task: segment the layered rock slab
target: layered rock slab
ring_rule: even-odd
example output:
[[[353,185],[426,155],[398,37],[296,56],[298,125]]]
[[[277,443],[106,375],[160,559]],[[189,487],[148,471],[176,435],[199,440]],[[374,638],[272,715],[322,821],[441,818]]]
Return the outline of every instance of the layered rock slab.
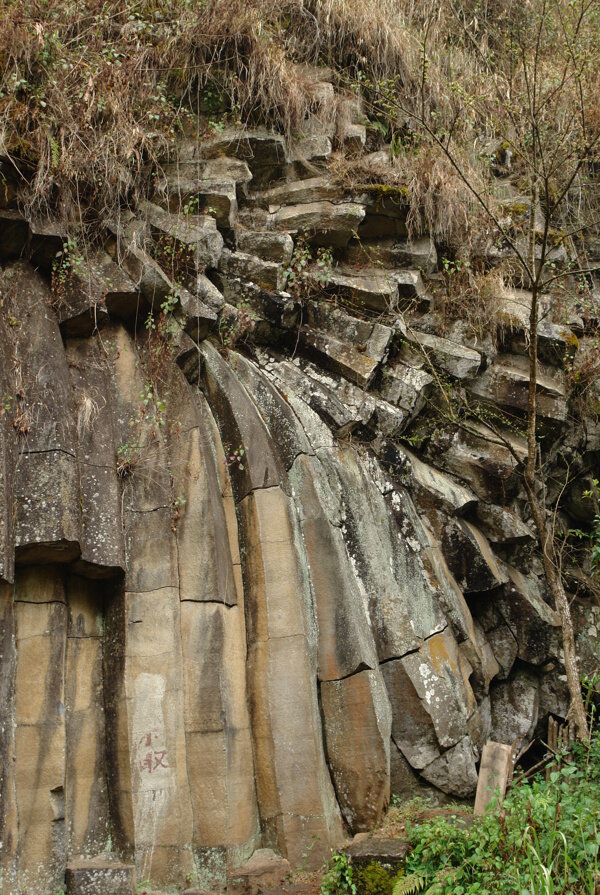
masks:
[[[342,680],[322,683],[320,689],[327,753],[338,800],[345,819],[352,832],[369,831],[388,805],[390,793],[390,739],[392,715],[387,693],[379,670],[359,672]]]
[[[27,263],[19,262],[3,272],[4,287],[8,290],[14,345],[13,357],[14,385],[10,392],[14,396],[16,428],[21,440],[15,476],[16,524],[16,550],[24,561],[68,561],[78,556],[80,551],[81,520],[75,424],[69,375],[57,320],[51,308],[52,295],[45,281]]]

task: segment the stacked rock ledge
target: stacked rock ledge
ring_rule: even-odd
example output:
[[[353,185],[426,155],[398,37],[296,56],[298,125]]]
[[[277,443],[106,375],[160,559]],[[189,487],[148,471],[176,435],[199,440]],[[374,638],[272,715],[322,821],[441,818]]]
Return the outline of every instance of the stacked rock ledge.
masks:
[[[364,126],[354,122],[338,134],[330,123],[300,136],[292,148],[269,131],[226,131],[207,142],[185,141],[150,200],[106,227],[93,252],[82,254],[61,279],[55,256],[67,242],[68,228],[25,218],[15,206],[0,210],[0,625],[2,676],[0,746],[0,875],[6,895],[34,886],[37,895],[52,895],[66,883],[68,895],[126,895],[143,879],[156,886],[254,892],[263,873],[276,884],[291,867],[320,865],[330,850],[377,823],[393,795],[420,792],[472,800],[482,748],[489,738],[518,747],[567,710],[558,623],[544,584],[515,456],[480,423],[422,439],[442,380],[511,419],[523,419],[530,381],[522,343],[529,296],[519,289],[503,295],[504,342],[491,354],[436,328],[430,278],[437,268],[437,250],[428,234],[406,237],[406,203],[376,202],[370,192],[350,197],[328,168],[334,140],[351,157],[364,152]],[[586,476],[599,450],[594,428],[574,430],[562,361],[570,333],[543,320],[538,405],[548,462],[558,438],[571,438]],[[583,664],[598,660],[595,616],[582,598],[577,612]],[[318,248],[332,249],[332,265],[320,281],[314,266]],[[305,270],[294,268],[299,246],[314,259]],[[509,432],[517,457],[524,457],[520,435]]]

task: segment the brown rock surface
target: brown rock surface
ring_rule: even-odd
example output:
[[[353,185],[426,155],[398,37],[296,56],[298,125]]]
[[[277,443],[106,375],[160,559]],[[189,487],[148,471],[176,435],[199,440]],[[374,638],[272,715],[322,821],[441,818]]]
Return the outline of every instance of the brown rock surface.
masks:
[[[317,701],[314,637],[306,601],[306,585],[299,561],[289,502],[279,487],[255,490],[240,503],[244,578],[248,582],[247,597],[248,641],[248,674],[251,715],[255,748],[255,761],[258,801],[261,821],[271,842],[283,850],[291,864],[297,864],[314,834],[324,842],[337,842],[341,837],[341,823],[325,764]],[[319,862],[321,854],[312,851],[311,861]],[[269,537],[269,531],[276,533],[274,540]]]
[[[153,891],[297,891],[281,884],[282,873],[320,864],[351,830],[366,830],[380,821],[391,791],[405,799],[424,791],[471,799],[482,749],[490,736],[508,744],[540,733],[550,712],[563,718],[567,711],[559,628],[545,585],[521,479],[526,449],[520,429],[529,385],[525,337],[527,294],[502,295],[509,320],[474,339],[461,319],[448,327],[435,308],[438,251],[429,234],[407,241],[408,195],[338,182],[330,169],[350,149],[373,174],[393,173],[388,150],[363,154],[364,122],[357,104],[337,95],[332,72],[301,66],[297,74],[314,85],[313,104],[289,147],[279,134],[228,127],[208,138],[183,137],[161,166],[151,202],[119,211],[60,289],[51,269],[70,229],[55,217],[28,221],[16,208],[16,185],[8,181],[0,194],[0,399],[0,868],[3,895],[55,895],[65,884],[74,894],[119,895],[142,883]],[[541,319],[538,395],[548,510],[570,469],[557,517],[566,530],[594,520],[580,493],[593,477],[598,421],[580,418],[561,362],[577,347],[569,332]],[[573,601],[583,670],[598,665],[600,613],[577,595]],[[461,417],[456,427],[437,416],[441,383],[492,415],[500,430]],[[189,214],[194,197],[214,206],[217,215]],[[589,586],[584,564],[568,576]]]
[[[57,885],[62,876],[66,854],[65,827],[65,782],[66,760],[65,699],[65,665],[68,621],[66,600],[60,570],[40,570],[32,569],[20,574],[15,584],[14,618],[17,660],[14,690],[15,755],[13,783],[18,821],[19,838],[15,850],[16,877],[21,885],[36,886],[43,890]],[[44,682],[33,690],[31,684],[34,680]]]
[[[352,832],[366,831],[372,828],[389,802],[390,790],[390,736],[392,716],[388,697],[380,671],[361,671],[340,681],[323,682],[320,688],[328,762],[331,769],[337,796],[345,820]]]
[[[14,389],[13,376],[9,356],[13,343],[8,323],[0,308],[0,344],[5,349],[0,352],[0,393],[3,397],[0,407],[0,580],[12,582],[14,573],[15,530],[14,482],[17,457],[17,436],[13,424],[16,401],[11,399]]]

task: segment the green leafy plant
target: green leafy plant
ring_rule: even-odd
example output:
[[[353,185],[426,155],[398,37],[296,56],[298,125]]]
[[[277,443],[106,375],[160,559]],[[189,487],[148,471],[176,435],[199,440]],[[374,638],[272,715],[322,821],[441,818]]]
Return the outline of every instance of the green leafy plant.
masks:
[[[226,445],[227,463],[229,467],[236,467],[242,472],[245,468],[245,450],[243,446],[239,445],[232,450],[230,446]]]
[[[216,136],[222,133],[225,128],[227,120],[225,116],[222,116],[218,118],[211,118],[209,121],[209,132]]]
[[[117,447],[117,474],[120,478],[125,479],[132,475],[135,469],[139,464],[148,446],[158,436],[158,431],[166,425],[166,401],[159,398],[152,383],[147,381],[140,393],[140,403],[136,414],[129,419],[130,431],[130,436],[127,441]]]
[[[68,298],[68,293],[73,284],[74,278],[80,269],[83,262],[83,257],[79,251],[77,239],[68,239],[63,243],[63,247],[56,255],[52,265],[51,278],[51,289],[53,300],[57,305],[63,302]]]
[[[152,381],[156,383],[160,382],[166,360],[171,354],[174,339],[181,327],[175,313],[180,301],[180,290],[179,286],[174,286],[171,291],[160,304],[160,311],[157,316],[150,310],[145,322],[145,327],[148,334],[148,346],[149,376]]]
[[[449,298],[465,289],[468,284],[469,273],[471,266],[469,259],[451,259],[447,257],[443,257],[442,262],[442,268],[446,293]]]
[[[190,197],[183,206],[182,210],[182,214],[186,217],[197,214],[199,206],[199,201],[198,197]]]
[[[330,281],[333,264],[333,253],[331,248],[319,247],[314,255],[312,250],[304,238],[300,237],[297,241],[290,262],[283,268],[283,287],[292,294],[295,299],[301,302],[314,292],[325,288]]]
[[[352,867],[346,855],[338,853],[334,853],[329,860],[327,868],[322,880],[321,890],[321,895],[357,895],[357,890]]]
[[[569,529],[568,534],[580,540],[588,542],[590,547],[590,566],[592,574],[597,574],[600,569],[600,513],[596,513],[593,520],[589,531],[585,531],[579,528]],[[599,483],[598,479],[593,479],[591,489],[587,489],[583,491],[582,496],[584,499],[597,500],[598,487]]]
[[[179,284],[186,284],[195,275],[194,250],[191,245],[168,234],[161,234],[153,245],[153,251],[154,257],[157,262],[173,282]],[[186,215],[182,224],[184,225],[190,215]]]
[[[426,881],[426,877],[419,873],[413,873],[398,880],[393,889],[392,895],[412,895],[422,890]]]
[[[468,828],[447,817],[437,817],[415,826],[407,825],[407,834],[412,849],[406,858],[406,876],[395,884],[393,895],[401,895],[422,890],[431,895],[594,895],[600,880],[600,830],[597,807],[600,796],[600,737],[595,733],[589,742],[572,744],[572,755],[563,754],[549,772],[548,779],[540,776],[513,786],[501,805],[493,804],[485,815]]]

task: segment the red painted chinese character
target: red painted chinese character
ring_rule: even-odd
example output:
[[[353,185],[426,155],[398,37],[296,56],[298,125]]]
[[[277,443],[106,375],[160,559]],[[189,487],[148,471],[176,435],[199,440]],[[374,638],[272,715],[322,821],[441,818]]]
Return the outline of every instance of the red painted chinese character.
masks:
[[[155,771],[158,767],[167,768],[169,766],[165,763],[166,750],[161,751],[155,751],[154,754],[155,763],[154,766]]]
[[[152,753],[148,752],[145,757],[145,758],[140,760],[139,764],[141,773],[146,770],[151,774],[153,769],[152,764]]]

